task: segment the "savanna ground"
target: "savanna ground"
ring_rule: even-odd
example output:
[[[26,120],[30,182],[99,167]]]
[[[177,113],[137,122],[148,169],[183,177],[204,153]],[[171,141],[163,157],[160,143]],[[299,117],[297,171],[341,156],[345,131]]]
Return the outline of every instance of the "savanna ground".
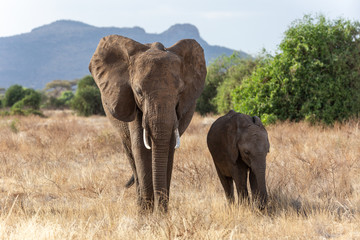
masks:
[[[7,239],[360,239],[360,121],[354,121],[328,128],[300,123],[281,123],[267,127],[270,139],[271,149],[267,159],[267,183],[270,199],[268,206],[263,212],[248,204],[228,206],[206,145],[206,134],[215,117],[203,118],[196,115],[188,129],[181,139],[181,148],[176,152],[171,187],[169,213],[164,215],[158,214],[139,215],[136,204],[135,188],[125,189],[124,185],[131,175],[129,166],[121,151],[119,139],[105,117],[76,117],[66,112],[48,112],[48,118],[30,117],[5,117],[0,119],[0,239]]]

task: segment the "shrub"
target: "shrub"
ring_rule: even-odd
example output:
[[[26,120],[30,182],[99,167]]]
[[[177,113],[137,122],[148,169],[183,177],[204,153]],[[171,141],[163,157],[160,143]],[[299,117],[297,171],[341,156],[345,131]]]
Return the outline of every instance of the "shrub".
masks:
[[[70,106],[70,103],[74,96],[74,93],[71,91],[65,91],[63,92],[62,92],[60,97],[58,99],[62,104],[66,106]]]
[[[4,101],[4,107],[9,107],[13,106],[16,102],[21,100],[25,96],[25,92],[22,86],[18,85],[12,85],[6,90],[3,101]]]
[[[32,89],[26,89],[25,92],[25,97],[21,100],[23,103],[25,107],[30,108],[36,110],[38,110],[40,107],[41,98],[41,94],[38,92]]]
[[[210,112],[217,113],[217,108],[214,99],[217,94],[217,90],[225,79],[228,69],[242,61],[241,57],[239,52],[235,52],[230,56],[223,55],[219,57],[212,63],[208,66],[204,89],[201,95],[197,101],[196,111],[203,115]]]
[[[86,76],[81,79],[80,80],[77,85],[78,85],[78,89],[82,89],[88,86],[94,87],[98,87],[97,86],[92,76],[91,75],[87,75],[89,76]]]
[[[41,98],[41,94],[32,89],[25,89],[24,92],[25,96],[20,100],[16,102],[16,103],[12,105],[11,109],[25,109],[23,108],[38,110],[40,107]]]
[[[244,79],[250,76],[259,62],[262,57],[259,57],[255,59],[241,59],[237,64],[230,67],[227,71],[223,81],[217,90],[217,94],[213,100],[214,105],[216,106],[216,110],[218,113],[225,114],[230,110],[234,108],[232,100],[231,93],[236,87],[240,85],[243,80]]]
[[[100,92],[93,79],[91,76],[87,76],[82,79],[79,82],[78,88],[75,95],[71,101],[71,108],[75,110],[79,115],[85,116],[89,116],[94,114],[98,114],[105,115],[104,110],[102,105]]]
[[[235,110],[252,115],[262,116],[266,114],[282,120],[288,119],[297,121],[305,119],[312,122],[320,121],[328,124],[353,117],[359,116],[360,107],[360,22],[352,22],[341,19],[333,21],[326,20],[322,15],[313,18],[308,15],[301,20],[296,20],[285,33],[285,37],[279,47],[281,52],[272,57],[266,57],[263,67],[259,67],[250,78],[246,80],[232,92]]]

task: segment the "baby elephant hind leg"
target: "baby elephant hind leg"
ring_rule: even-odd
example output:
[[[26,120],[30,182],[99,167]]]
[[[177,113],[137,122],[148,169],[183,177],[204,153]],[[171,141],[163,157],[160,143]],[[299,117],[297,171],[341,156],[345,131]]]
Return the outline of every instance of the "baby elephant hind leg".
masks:
[[[218,175],[225,192],[226,197],[230,204],[234,203],[234,192],[233,181],[232,177],[228,177],[223,175],[218,168],[219,167],[216,167],[217,173]]]

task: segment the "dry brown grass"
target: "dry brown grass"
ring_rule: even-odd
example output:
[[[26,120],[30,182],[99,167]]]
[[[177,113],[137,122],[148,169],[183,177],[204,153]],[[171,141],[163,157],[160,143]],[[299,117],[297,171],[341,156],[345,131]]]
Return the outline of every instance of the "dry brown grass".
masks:
[[[132,173],[119,147],[119,139],[105,117],[80,118],[67,113],[58,112],[45,119],[37,117],[6,117],[0,119],[0,239],[360,239],[360,137],[359,120],[331,128],[314,127],[304,123],[283,123],[268,127],[271,149],[268,159],[267,179],[270,201],[266,211],[260,211],[250,205],[228,206],[206,145],[206,135],[214,117],[202,118],[196,115],[182,139],[182,145],[175,155],[169,211],[166,215],[151,214],[143,216],[138,214],[135,198],[135,188],[125,189],[124,185]]]

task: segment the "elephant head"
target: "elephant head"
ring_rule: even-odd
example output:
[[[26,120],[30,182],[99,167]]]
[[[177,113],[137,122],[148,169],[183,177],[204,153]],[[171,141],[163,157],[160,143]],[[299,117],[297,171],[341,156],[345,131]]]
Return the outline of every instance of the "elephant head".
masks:
[[[151,150],[152,166],[152,175],[155,203],[159,205],[162,200],[166,202],[169,180],[167,174],[167,169],[169,154],[173,154],[172,148],[180,146],[179,137],[186,129],[193,115],[196,101],[203,89],[206,73],[206,68],[203,50],[199,44],[194,40],[189,39],[181,40],[169,48],[165,48],[161,43],[142,44],[128,38],[116,35],[110,35],[101,40],[91,60],[89,68],[100,90],[104,108],[108,117],[123,122],[132,122],[140,111],[142,117],[139,128],[143,128],[143,146]],[[174,137],[178,140],[173,141]]]
[[[267,131],[265,129],[261,121],[257,116],[251,117],[244,115],[243,118],[239,117],[237,121],[237,126],[238,126],[235,137],[236,147],[239,157],[250,169],[249,179],[252,192],[253,196],[259,199],[261,207],[262,205],[263,207],[267,200],[267,194],[265,177],[266,165],[266,157],[270,147]]]

